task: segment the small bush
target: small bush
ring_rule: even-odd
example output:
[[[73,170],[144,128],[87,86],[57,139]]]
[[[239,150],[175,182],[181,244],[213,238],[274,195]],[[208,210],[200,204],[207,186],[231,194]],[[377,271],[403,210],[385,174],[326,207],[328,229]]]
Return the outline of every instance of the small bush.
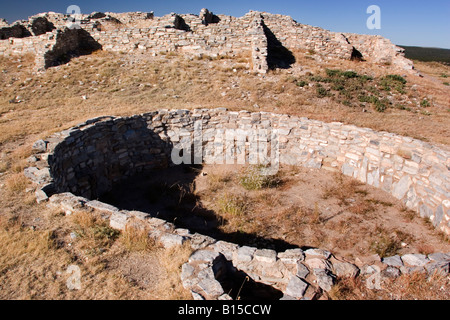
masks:
[[[5,186],[7,191],[9,195],[16,195],[21,193],[24,192],[27,187],[29,182],[27,178],[21,173],[16,173],[12,175],[5,181]]]
[[[244,215],[248,209],[248,205],[245,197],[244,196],[225,194],[217,200],[216,205],[219,213],[232,216],[237,217]]]
[[[144,229],[136,228],[138,227],[127,226],[123,233],[121,235],[121,240],[125,247],[130,251],[143,251],[151,249],[155,244],[153,240],[149,238],[148,231]]]
[[[403,84],[406,84],[407,82],[408,81],[401,76],[397,75],[388,75],[384,78],[390,80],[399,82]]]
[[[339,75],[340,75],[341,71],[339,70],[326,69],[326,73],[328,77],[335,77]]]
[[[422,100],[420,104],[421,107],[426,108],[431,106],[430,102],[429,102],[426,98]]]
[[[382,258],[389,257],[397,255],[400,249],[401,249],[401,242],[393,237],[383,234],[376,239],[376,240],[372,242],[371,247],[372,250],[376,253]]]
[[[295,84],[299,87],[303,87],[302,88],[308,85],[308,82],[307,82],[303,80],[298,82]]]
[[[260,190],[266,188],[270,188],[278,186],[281,182],[277,175],[264,175],[263,171],[265,167],[263,166],[249,166],[241,177],[240,182],[243,187],[248,190]]]
[[[386,111],[387,107],[386,103],[382,101],[378,100],[374,105],[375,105],[375,109],[376,111],[381,113]]]
[[[358,74],[356,72],[352,71],[344,71],[346,72],[341,72],[341,76],[347,79],[351,79],[359,77],[358,76]]]
[[[317,95],[319,98],[323,98],[331,96],[331,93],[325,88],[321,86],[318,86],[316,90],[317,94]]]

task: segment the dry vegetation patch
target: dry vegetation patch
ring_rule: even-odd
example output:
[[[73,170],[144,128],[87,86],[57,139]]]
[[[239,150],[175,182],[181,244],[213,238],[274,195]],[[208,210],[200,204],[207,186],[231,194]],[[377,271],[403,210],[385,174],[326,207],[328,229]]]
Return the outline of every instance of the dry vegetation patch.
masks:
[[[262,243],[249,243],[258,246],[271,245],[276,247],[276,240],[301,247],[317,247],[324,248],[339,256],[349,259],[376,253],[383,257],[422,251],[448,252],[450,245],[441,234],[428,225],[415,215],[406,216],[410,214],[398,200],[384,192],[337,173],[331,175],[325,171],[313,169],[285,167],[274,177],[261,175],[260,167],[250,167],[228,166],[219,170],[214,166],[205,166],[203,171],[206,175],[199,175],[196,180],[196,192],[203,207],[214,211],[218,216],[220,231],[230,234],[238,232],[242,235],[239,240],[243,241],[247,234],[250,242],[260,238]]]
[[[367,63],[350,61],[323,61],[314,52],[294,51],[297,62],[290,70],[273,70],[263,77],[252,73],[249,53],[234,57],[227,57],[191,59],[178,53],[160,54],[156,57],[99,51],[94,54],[73,59],[70,63],[37,74],[33,69],[34,55],[0,57],[0,211],[0,297],[4,299],[148,299],[191,298],[181,286],[179,275],[181,265],[191,253],[187,247],[167,251],[145,238],[142,230],[128,230],[120,235],[109,227],[105,221],[89,212],[82,212],[70,217],[35,203],[33,190],[23,175],[33,142],[91,118],[108,114],[118,116],[135,114],[163,108],[207,108],[226,107],[232,110],[266,111],[304,116],[323,121],[337,121],[410,136],[434,143],[450,144],[449,66],[432,63],[415,63],[423,76],[397,74],[407,81],[401,89],[384,90],[378,100],[394,99],[392,106],[379,113],[374,107],[361,108],[360,102],[376,106],[376,100],[359,99],[345,103],[346,92],[370,92],[368,85],[378,85],[387,75],[396,74],[387,66],[373,66]],[[439,244],[431,227],[393,201],[351,181],[290,168],[271,186],[265,183],[244,187],[240,178],[233,172],[211,170],[195,187],[187,186],[172,206],[178,215],[186,205],[204,217],[220,215],[222,232],[235,232],[237,238],[250,234],[266,238],[276,238],[289,243],[327,248],[348,255],[370,252],[385,254],[410,251],[429,253],[433,251],[449,251],[441,236]],[[79,265],[82,275],[82,290],[71,291],[66,287],[68,265]],[[358,77],[342,79],[326,69],[355,72]],[[180,193],[176,185],[169,185],[159,197]],[[356,285],[343,283],[343,291],[356,291]],[[397,297],[407,298],[412,289]],[[404,108],[394,107],[402,99]],[[321,191],[308,196],[308,190]],[[366,293],[355,298],[372,297]],[[142,274],[141,264],[149,273]],[[441,298],[440,292],[437,288],[436,297]]]

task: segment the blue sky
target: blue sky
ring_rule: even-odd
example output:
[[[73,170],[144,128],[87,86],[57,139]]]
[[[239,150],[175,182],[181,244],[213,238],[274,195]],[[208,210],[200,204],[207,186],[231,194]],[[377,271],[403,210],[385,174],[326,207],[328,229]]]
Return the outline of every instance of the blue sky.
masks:
[[[255,10],[290,15],[298,22],[321,27],[330,30],[338,32],[349,32],[365,34],[379,34],[390,39],[397,44],[450,48],[450,0],[444,0],[389,0],[343,0],[339,1],[325,0],[252,0],[248,1],[240,0],[211,1],[193,0],[167,0],[163,1],[141,0],[116,1],[108,0],[69,0],[42,0],[38,1],[24,0],[16,2],[4,0],[0,0],[0,17],[5,18],[10,22],[27,17],[40,12],[52,11],[64,13],[69,5],[78,5],[83,13],[90,13],[94,11],[126,12],[131,11],[154,11],[158,17],[172,12],[181,13],[193,13],[198,14],[201,8],[205,7],[217,14],[225,14],[240,17],[250,10]],[[369,16],[366,12],[369,5],[378,5],[381,9],[381,30],[369,30],[366,26],[366,22]]]

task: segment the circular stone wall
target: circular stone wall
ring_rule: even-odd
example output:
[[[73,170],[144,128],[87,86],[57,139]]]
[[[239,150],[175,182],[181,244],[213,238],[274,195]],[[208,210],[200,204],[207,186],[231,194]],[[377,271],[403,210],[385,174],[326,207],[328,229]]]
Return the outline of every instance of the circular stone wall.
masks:
[[[183,267],[182,279],[185,287],[190,288],[194,297],[219,298],[223,293],[218,280],[227,274],[245,271],[252,279],[273,285],[291,297],[303,297],[308,286],[301,275],[312,272],[319,287],[326,291],[333,282],[333,272],[337,275],[347,272],[353,275],[359,272],[343,262],[330,262],[331,253],[321,250],[307,250],[295,249],[280,253],[271,250],[242,247],[178,228],[172,224],[153,217],[146,213],[121,210],[95,200],[104,193],[110,191],[116,183],[146,171],[178,164],[180,160],[221,164],[228,152],[244,155],[247,163],[255,160],[252,150],[275,149],[280,163],[341,172],[362,182],[387,191],[423,217],[429,218],[436,228],[450,235],[450,152],[444,147],[440,148],[415,139],[339,123],[326,123],[292,116],[261,112],[253,113],[245,111],[233,112],[222,109],[202,110],[162,110],[129,117],[104,117],[93,119],[34,144],[33,166],[25,169],[25,174],[38,185],[36,193],[38,202],[46,200],[69,213],[81,207],[86,207],[106,213],[112,227],[123,230],[130,223],[142,222],[151,234],[167,247],[183,244],[187,239],[193,249],[198,250]],[[392,268],[408,267],[434,270],[438,267],[448,272],[450,256],[437,254],[429,256],[413,255],[384,260],[385,266]],[[223,141],[234,142],[231,146]]]
[[[243,137],[248,159],[248,150],[258,142],[248,138],[248,133],[266,130],[269,141],[276,131],[280,164],[297,165],[341,172],[345,175],[353,177],[364,183],[383,189],[403,201],[408,208],[415,210],[432,221],[435,227],[450,235],[450,152],[421,141],[385,132],[380,132],[339,123],[325,123],[308,119],[270,113],[231,112],[223,109],[208,110],[179,110],[171,111],[163,110],[135,116],[122,118],[107,117],[94,119],[50,138],[47,149],[51,181],[56,192],[70,192],[93,200],[111,189],[114,183],[144,171],[170,165],[172,148],[183,141],[201,140],[203,161],[218,162],[222,152],[217,152],[217,145],[230,130],[234,130],[238,142]],[[201,124],[201,137],[194,135],[197,124]]]

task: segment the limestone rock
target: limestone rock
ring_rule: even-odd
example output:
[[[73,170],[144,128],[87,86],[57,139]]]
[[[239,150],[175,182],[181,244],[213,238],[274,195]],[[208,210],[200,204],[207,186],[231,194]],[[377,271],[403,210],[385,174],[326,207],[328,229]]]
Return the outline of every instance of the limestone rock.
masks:
[[[220,254],[220,253],[215,251],[209,250],[199,250],[192,254],[189,259],[189,263],[196,261],[197,262],[201,262],[212,263]]]
[[[110,217],[110,226],[111,228],[123,231],[126,229],[127,224],[129,220],[129,216],[123,212],[117,211],[118,212],[113,212]]]
[[[436,274],[434,273],[440,274],[445,276],[446,275],[450,272],[450,261],[432,261],[424,266],[425,270],[430,274]]]
[[[277,255],[276,251],[268,249],[259,249],[255,251],[254,255],[254,259],[260,262],[269,263],[275,263],[277,259]]]
[[[353,264],[345,262],[335,262],[337,263],[333,263],[333,268],[335,273],[337,277],[341,277],[345,278],[349,277],[352,278],[356,277],[359,271],[359,268],[358,268]]]
[[[313,269],[314,275],[315,275],[317,279],[317,283],[321,289],[327,292],[331,290],[335,280],[334,276],[326,270],[322,269]]]
[[[425,255],[419,254],[406,254],[408,255],[403,255],[401,258],[404,263],[407,264],[411,266],[422,267],[426,265],[429,261],[427,257]]]
[[[47,142],[43,140],[37,140],[32,146],[32,151],[36,153],[45,153],[47,149]]]
[[[256,253],[256,248],[245,246],[241,247],[237,250],[237,251],[234,258],[235,259],[239,262],[248,262],[252,261],[255,251]]]
[[[383,257],[382,262],[387,265],[393,267],[402,267],[403,265],[402,258],[401,260],[400,256],[397,255],[395,256],[384,258]]]
[[[295,264],[300,261],[303,261],[305,256],[302,249],[291,249],[290,250],[286,250],[285,252],[278,253],[277,257],[284,263],[293,264]]]
[[[296,276],[303,279],[306,279],[310,272],[308,268],[303,264],[300,262],[298,262],[297,265],[297,269]]]
[[[315,258],[311,259],[306,259],[304,263],[308,266],[309,269],[316,269],[331,270],[331,265],[329,261],[322,259]]]
[[[299,278],[295,276],[293,276],[290,280],[286,288],[285,292],[287,295],[297,299],[299,299],[303,297],[308,285],[306,282]]]
[[[400,276],[400,274],[401,274],[399,269],[395,267],[391,266],[389,266],[389,267],[382,271],[381,274],[383,277],[390,278],[396,278]]]
[[[220,284],[217,280],[208,279],[204,279],[198,283],[198,286],[202,289],[206,296],[210,298],[211,299],[216,299],[223,294],[224,294],[224,290]]]
[[[182,246],[186,239],[185,238],[185,237],[175,234],[168,233],[164,233],[159,239],[159,240],[165,248],[171,248],[175,246]]]
[[[326,259],[330,258],[331,254],[330,252],[325,250],[319,249],[309,249],[304,252],[306,255],[307,256],[312,257],[316,257],[324,259]]]

